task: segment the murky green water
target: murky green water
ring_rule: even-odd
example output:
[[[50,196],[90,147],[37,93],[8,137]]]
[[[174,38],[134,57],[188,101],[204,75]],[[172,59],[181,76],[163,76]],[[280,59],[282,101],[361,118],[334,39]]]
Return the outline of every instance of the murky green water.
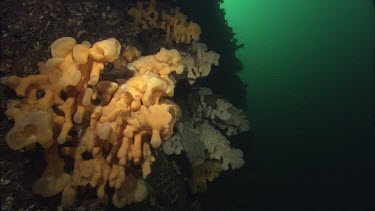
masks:
[[[252,191],[257,199],[257,206],[263,207],[263,201],[269,203],[268,207],[274,208],[281,205],[316,208],[333,208],[337,205],[341,207],[365,209],[372,205],[370,195],[375,187],[368,183],[374,175],[371,170],[375,156],[374,119],[374,36],[374,9],[373,2],[369,0],[324,0],[311,1],[289,0],[227,0],[221,5],[226,9],[227,20],[237,34],[239,41],[245,44],[245,48],[238,51],[238,57],[243,61],[244,71],[240,73],[242,80],[248,84],[248,107],[254,138],[250,158],[258,168],[256,186]]]

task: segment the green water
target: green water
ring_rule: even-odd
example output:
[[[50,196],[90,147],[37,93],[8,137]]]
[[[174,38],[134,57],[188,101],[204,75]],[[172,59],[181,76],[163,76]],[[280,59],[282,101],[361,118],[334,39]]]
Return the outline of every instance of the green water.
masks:
[[[239,50],[237,55],[243,61],[244,69],[240,74],[242,80],[248,84],[247,97],[249,116],[254,136],[249,157],[258,169],[256,187],[248,193],[253,194],[262,202],[256,202],[259,206],[267,199],[273,209],[279,204],[293,204],[297,207],[312,206],[317,209],[324,208],[334,208],[336,203],[348,208],[368,209],[372,204],[373,184],[369,184],[375,177],[371,170],[374,166],[375,155],[374,136],[374,11],[373,1],[368,0],[318,0],[312,1],[290,0],[225,0],[222,6],[226,11],[228,23],[237,34],[238,41],[245,44],[245,48]]]

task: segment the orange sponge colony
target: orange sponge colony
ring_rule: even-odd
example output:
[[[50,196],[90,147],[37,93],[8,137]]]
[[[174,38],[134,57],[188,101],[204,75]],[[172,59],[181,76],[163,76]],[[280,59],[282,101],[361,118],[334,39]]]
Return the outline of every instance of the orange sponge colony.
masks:
[[[199,25],[191,21],[187,23],[187,16],[180,12],[180,8],[174,8],[170,14],[163,9],[160,14],[155,7],[156,5],[156,0],[152,0],[148,3],[142,2],[137,2],[137,5],[128,10],[128,14],[134,19],[133,28],[135,32],[139,32],[151,28],[156,28],[164,30],[166,33],[166,39],[168,42],[185,43],[187,44],[193,41],[198,41],[201,33],[201,29]]]
[[[179,115],[177,105],[163,100],[163,96],[173,96],[175,84],[169,77],[171,72],[182,73],[183,69],[178,51],[162,49],[158,54],[139,58],[141,53],[134,48],[127,49],[123,56],[136,73],[131,79],[123,79],[124,83],[120,85],[114,82],[99,80],[106,63],[118,60],[120,56],[121,46],[117,40],[112,38],[98,42],[92,45],[86,41],[78,45],[75,39],[70,37],[62,37],[51,44],[52,58],[45,62],[38,62],[39,74],[22,78],[14,76],[1,78],[1,83],[13,89],[20,98],[9,103],[5,114],[16,122],[6,137],[6,143],[16,151],[39,143],[43,148],[47,165],[41,177],[34,183],[32,188],[35,193],[47,197],[53,196],[62,192],[62,203],[64,207],[72,206],[81,186],[90,186],[96,188],[98,197],[105,202],[107,197],[106,189],[107,185],[115,190],[112,201],[116,207],[122,207],[128,204],[141,201],[147,198],[147,188],[143,179],[151,173],[151,164],[156,161],[152,154],[152,149],[157,148],[173,134],[173,127]],[[65,167],[64,157],[74,158],[74,168],[71,175],[64,171]],[[78,135],[73,137],[69,135],[73,128]],[[91,154],[88,159],[84,154]]]
[[[135,71],[141,74],[143,74],[148,71],[153,72],[162,76],[168,79],[168,75],[175,71],[178,75],[182,73],[184,69],[184,67],[181,62],[181,57],[178,51],[174,49],[168,50],[162,48],[157,54],[149,56],[145,56],[133,62],[128,65],[128,69]]]

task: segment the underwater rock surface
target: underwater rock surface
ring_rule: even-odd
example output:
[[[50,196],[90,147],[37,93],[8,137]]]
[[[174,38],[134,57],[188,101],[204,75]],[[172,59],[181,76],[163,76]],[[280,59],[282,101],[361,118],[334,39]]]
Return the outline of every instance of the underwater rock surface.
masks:
[[[110,1],[25,1],[14,1],[6,0],[1,2],[0,12],[1,39],[0,66],[1,76],[16,75],[22,77],[37,73],[37,61],[47,61],[50,56],[50,46],[58,37],[74,37],[80,42],[86,40],[93,43],[111,37],[115,37],[124,46],[128,45],[137,46],[143,55],[155,54],[161,47],[183,49],[187,47],[168,42],[162,31],[150,29],[138,34],[134,33],[131,26],[134,21],[126,13],[137,1],[122,1],[118,0]],[[1,210],[32,209],[62,209],[60,200],[61,194],[48,198],[44,198],[32,192],[32,183],[41,176],[45,165],[42,150],[20,152],[12,151],[5,143],[5,136],[14,123],[5,116],[6,104],[16,97],[13,91],[5,86],[1,86],[1,123],[0,146],[0,198]],[[200,210],[202,206],[201,201],[205,197],[202,195],[194,196],[190,194],[187,181],[190,174],[189,164],[186,158],[173,156],[167,157],[160,148],[154,151],[153,155],[157,161],[152,166],[152,174],[145,180],[150,187],[148,200],[126,206],[127,210]],[[205,80],[197,81],[194,85],[198,87],[205,85],[212,88],[215,93],[223,96],[239,108],[245,108],[245,96],[244,87],[234,72],[240,70],[240,66],[234,55],[235,51],[238,47],[233,39],[233,33],[223,34],[220,40],[226,40],[226,49],[215,48],[215,42],[210,43],[213,30],[204,27],[208,20],[201,20],[192,14],[188,14],[196,22],[202,25],[202,33],[201,41],[206,42],[209,48],[218,52],[222,57],[227,58],[224,63],[223,68],[231,66],[230,70],[214,70],[216,74],[210,74]],[[83,188],[77,198],[73,209],[84,210],[97,210],[114,208],[113,204],[104,205],[95,195],[95,191],[91,188]],[[223,86],[222,81],[216,80],[224,76],[230,76],[228,80],[234,87],[230,89]],[[216,25],[218,31],[228,26],[224,23],[223,14],[218,13],[218,22],[222,21],[221,25]],[[176,98],[184,98],[183,91],[185,87],[176,87]],[[168,1],[159,1],[160,7],[165,8],[175,7],[177,5],[170,5]],[[180,6],[186,5],[186,8],[197,6],[179,1]],[[218,5],[212,7],[213,14],[220,11]],[[105,67],[104,73],[109,70]],[[236,139],[247,139],[242,137]]]

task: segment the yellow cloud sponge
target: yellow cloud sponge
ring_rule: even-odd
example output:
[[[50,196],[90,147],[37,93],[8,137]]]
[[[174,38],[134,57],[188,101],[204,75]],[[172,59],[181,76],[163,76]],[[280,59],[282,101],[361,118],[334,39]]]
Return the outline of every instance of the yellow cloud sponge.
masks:
[[[163,100],[163,96],[173,96],[175,84],[168,76],[173,72],[181,73],[183,68],[179,54],[176,50],[162,49],[158,54],[140,58],[140,52],[134,48],[125,50],[124,58],[137,73],[131,79],[121,79],[124,83],[120,84],[110,81],[100,81],[101,73],[106,63],[118,60],[120,56],[121,44],[113,38],[97,42],[92,45],[86,41],[78,45],[73,37],[62,37],[51,44],[52,58],[45,62],[38,62],[39,74],[22,78],[15,76],[1,78],[1,84],[11,87],[21,99],[11,101],[7,106],[6,115],[15,121],[13,128],[7,133],[6,142],[12,149],[17,150],[38,144],[43,147],[47,164],[43,174],[32,186],[34,193],[47,197],[53,196],[62,192],[62,206],[67,207],[73,206],[80,187],[89,186],[95,188],[98,198],[105,202],[107,198],[107,185],[115,190],[112,200],[115,206],[120,207],[146,199],[148,191],[144,180],[151,172],[151,164],[156,161],[152,154],[152,149],[158,147],[173,134],[173,128],[178,115],[177,105]],[[74,158],[74,168],[71,175],[65,172],[65,157]],[[79,135],[70,136],[72,129]],[[136,169],[140,165],[141,173]],[[93,103],[96,99],[100,103]],[[92,155],[88,159],[85,155]]]
[[[134,19],[133,30],[138,33],[139,32],[151,28],[156,28],[164,30],[166,33],[166,39],[168,42],[185,43],[187,44],[193,41],[198,41],[201,33],[201,29],[199,25],[191,21],[187,23],[187,16],[180,12],[180,9],[178,8],[173,9],[171,13],[169,13],[162,9],[160,15],[156,8],[156,0],[151,0],[149,3],[137,2],[136,6],[129,9],[127,14]]]

